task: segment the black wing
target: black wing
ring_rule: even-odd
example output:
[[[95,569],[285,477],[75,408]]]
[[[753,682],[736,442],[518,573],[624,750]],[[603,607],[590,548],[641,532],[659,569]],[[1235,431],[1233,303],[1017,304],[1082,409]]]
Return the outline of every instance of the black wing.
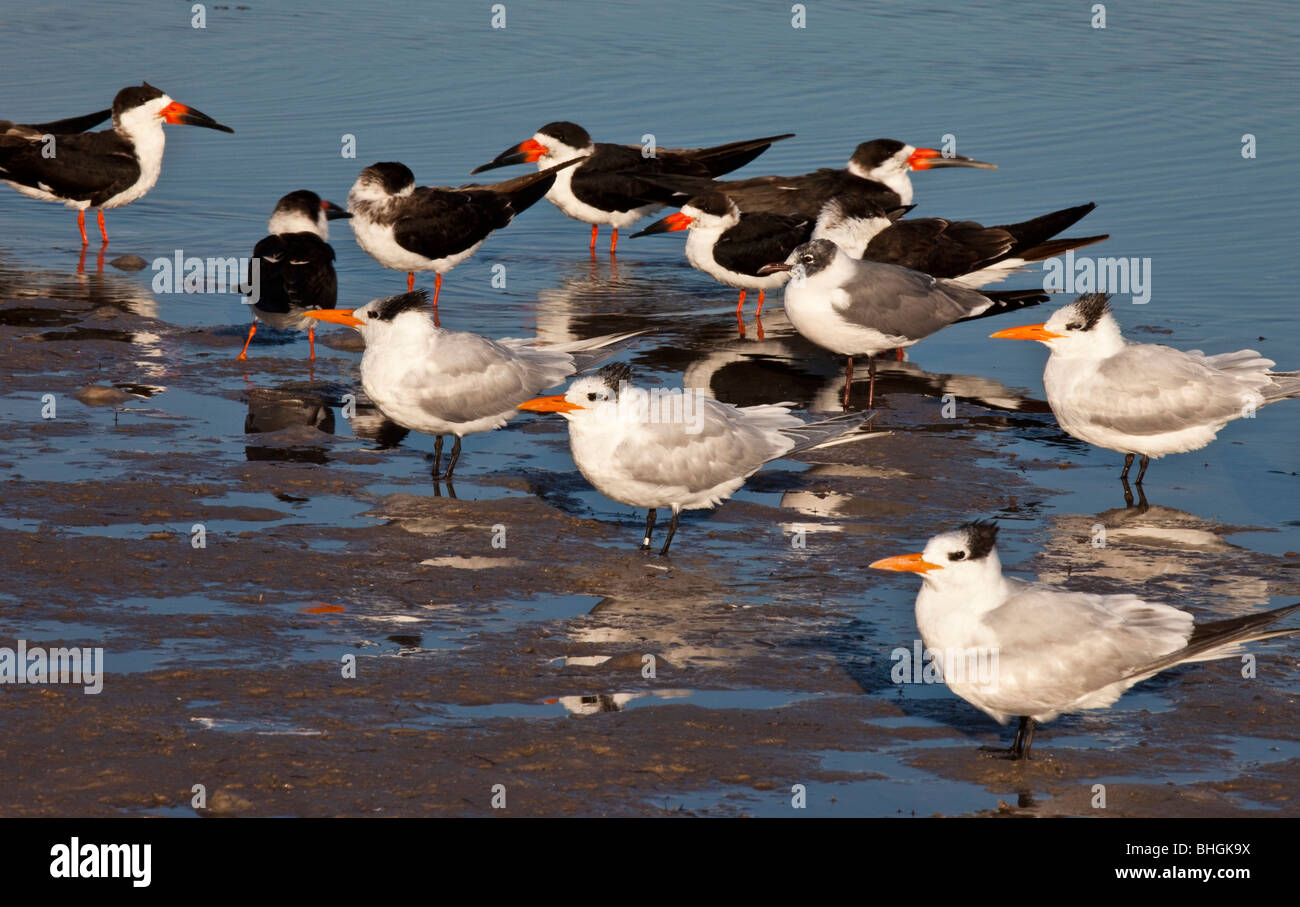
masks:
[[[260,295],[256,308],[265,312],[286,314],[296,310],[334,308],[337,301],[337,279],[333,264],[335,253],[329,244],[313,233],[272,234],[259,241],[254,248],[252,256],[260,261],[258,279]]]
[[[815,220],[826,202],[835,196],[850,195],[868,200],[887,210],[901,206],[900,196],[882,184],[855,176],[847,171],[824,168],[813,172],[796,176],[769,176],[717,183],[716,188],[731,197],[744,212],[764,211],[784,214]]]
[[[713,257],[718,264],[734,272],[756,276],[760,267],[773,262],[784,261],[795,248],[810,239],[814,224],[810,220],[763,212],[742,214],[738,225],[724,232],[714,246]]]
[[[1004,257],[1015,245],[1015,238],[1004,229],[985,227],[975,222],[952,222],[938,217],[900,221],[877,234],[866,247],[863,259],[898,265],[938,277],[951,278],[967,274]]]
[[[111,130],[88,134],[54,135],[54,157],[44,156],[45,142],[18,136],[0,137],[0,177],[27,186],[46,189],[58,197],[101,204],[132,185],[140,177],[140,170],[131,146]]]
[[[462,252],[484,239],[492,231],[508,224],[513,216],[509,200],[488,190],[454,190],[435,187],[422,187],[416,189],[403,206],[401,214],[394,225],[394,239],[404,248],[430,259],[439,259]]]

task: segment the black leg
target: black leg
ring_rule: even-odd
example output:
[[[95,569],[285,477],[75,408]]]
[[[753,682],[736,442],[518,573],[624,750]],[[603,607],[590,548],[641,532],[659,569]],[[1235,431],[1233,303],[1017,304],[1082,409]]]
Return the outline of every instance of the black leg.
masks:
[[[678,525],[679,509],[674,507],[666,539],[664,544],[660,552],[660,556],[666,556]]]
[[[648,512],[643,542],[640,546],[641,551],[650,549],[652,532],[656,521],[656,510],[651,507]]]
[[[1133,507],[1134,501],[1130,485],[1126,476],[1121,476],[1121,479],[1126,507]],[[1139,491],[1141,491],[1141,487],[1139,485]]]
[[[447,471],[443,478],[450,483],[454,469],[457,463],[461,453],[461,437],[457,436],[453,446]]]
[[[1140,489],[1142,485],[1145,473],[1146,472],[1150,462],[1150,457],[1146,455],[1143,455],[1141,461],[1141,465],[1138,477],[1135,483]]]
[[[853,357],[847,357],[843,401],[843,408],[846,413],[849,408],[850,391],[853,372]]]
[[[436,480],[439,478],[443,444],[443,435],[438,435],[435,440],[435,449],[434,464],[432,472],[432,477]]]
[[[1121,474],[1121,479],[1126,480],[1130,469],[1134,459],[1134,454],[1130,453],[1125,455],[1125,463],[1124,468]]]
[[[875,357],[874,354],[868,357],[869,365],[869,386],[868,409],[873,408],[874,402],[874,383],[876,375]]]
[[[1033,737],[1036,724],[1033,719],[1023,715],[1019,720],[1016,736],[1010,754],[1011,760],[1027,759]]]

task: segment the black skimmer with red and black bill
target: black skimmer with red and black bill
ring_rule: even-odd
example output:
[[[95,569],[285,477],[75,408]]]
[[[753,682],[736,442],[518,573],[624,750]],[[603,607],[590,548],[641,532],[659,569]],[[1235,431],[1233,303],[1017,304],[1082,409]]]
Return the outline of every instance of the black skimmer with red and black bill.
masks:
[[[364,169],[348,194],[348,210],[353,216],[352,228],[358,245],[383,266],[408,273],[407,292],[413,291],[415,271],[433,270],[436,274],[433,304],[436,319],[442,275],[473,254],[489,234],[508,225],[514,217],[540,200],[551,188],[559,173],[579,163],[574,159],[532,174],[493,184],[471,184],[455,188],[431,186],[417,187],[411,170],[399,162],[380,162]]]
[[[789,272],[777,271],[761,274],[760,270],[770,262],[784,260],[792,250],[810,239],[814,224],[810,219],[768,212],[742,212],[733,200],[717,191],[689,199],[679,211],[661,219],[635,234],[631,238],[689,229],[685,250],[690,265],[722,283],[740,289],[736,318],[741,319],[747,291],[758,290],[759,296],[756,314],[761,316],[766,290],[782,287],[789,279]]]
[[[733,199],[745,213],[767,211],[815,220],[832,198],[857,198],[877,205],[886,211],[912,204],[914,192],[909,176],[910,172],[952,167],[996,169],[996,165],[930,148],[918,148],[893,139],[877,139],[859,144],[843,169],[824,168],[796,176],[765,176],[735,181],[716,182],[687,177],[667,185],[686,197],[719,190]]]
[[[85,230],[85,209],[95,207],[104,244],[108,242],[102,211],[126,205],[145,195],[156,183],[160,173],[165,143],[163,123],[194,125],[234,133],[232,129],[179,102],[148,83],[119,90],[112,105],[113,129],[90,133],[53,133],[55,152],[50,157],[42,136],[21,133],[0,135],[0,179],[27,196],[78,208],[78,223],[84,245],[88,243]],[[71,119],[74,127],[89,117]]]
[[[335,254],[328,241],[328,220],[353,217],[338,205],[324,200],[310,190],[298,190],[281,197],[268,223],[269,234],[255,245],[252,256],[258,261],[258,279],[248,278],[259,294],[253,305],[254,320],[238,360],[245,360],[259,320],[279,329],[308,330],[310,358],[314,359],[314,320],[306,317],[305,312],[334,308],[337,302],[337,278],[333,264]]]
[[[642,176],[688,178],[709,182],[750,162],[775,142],[794,136],[787,133],[704,148],[682,149],[658,149],[649,154],[643,146],[596,143],[585,129],[571,122],[561,121],[544,125],[533,137],[513,146],[472,173],[519,163],[534,162],[541,168],[582,157],[582,164],[558,177],[546,197],[567,216],[592,225],[590,249],[594,250],[600,223],[612,226],[611,253],[617,248],[618,232],[675,200],[676,189],[645,180]]]
[[[870,376],[868,408],[874,404],[875,355],[885,350],[907,348],[950,324],[1018,310],[1047,301],[1049,295],[1037,290],[980,293],[954,280],[939,278],[895,265],[854,259],[829,239],[815,239],[794,249],[784,261],[769,263],[759,273],[789,272],[790,278],[784,293],[784,310],[791,323],[806,339],[847,358],[844,405],[847,410],[854,357],[867,356]]]

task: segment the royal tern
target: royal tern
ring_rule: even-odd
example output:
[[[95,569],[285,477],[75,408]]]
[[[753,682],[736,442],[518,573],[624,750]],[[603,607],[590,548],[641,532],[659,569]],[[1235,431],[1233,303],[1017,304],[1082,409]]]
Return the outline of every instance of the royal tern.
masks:
[[[386,417],[400,426],[436,436],[433,477],[450,480],[460,454],[463,436],[499,428],[516,415],[518,404],[617,353],[611,346],[642,332],[613,334],[560,344],[544,344],[535,339],[493,339],[474,333],[445,330],[432,322],[427,291],[419,291],[373,300],[355,310],[339,309],[306,312],[307,318],[347,325],[357,330],[367,343],[360,367],[363,390]],[[446,473],[439,476],[444,433],[456,438]]]
[[[10,131],[0,135],[0,178],[24,195],[78,209],[78,223],[83,245],[88,242],[85,230],[85,209],[95,207],[104,244],[108,242],[103,211],[128,204],[148,193],[160,175],[165,143],[163,123],[194,125],[230,133],[234,130],[173,99],[147,82],[118,91],[112,106],[113,129],[90,133],[53,134],[53,148],[47,147],[42,134]],[[91,117],[73,118],[74,127]]]
[[[760,273],[790,271],[792,280],[785,286],[784,309],[792,325],[808,340],[847,357],[844,404],[847,408],[854,356],[868,356],[870,379],[868,408],[874,403],[874,355],[888,349],[905,348],[956,322],[1015,310],[1044,302],[1047,295],[1034,291],[981,294],[954,280],[937,278],[899,266],[854,259],[828,239],[817,239],[796,248],[785,261],[767,264]]]
[[[303,317],[308,310],[333,308],[337,301],[337,279],[333,263],[335,254],[328,242],[328,220],[352,217],[336,204],[323,200],[310,190],[298,190],[281,197],[268,223],[269,234],[255,245],[252,256],[258,261],[257,301],[252,304],[254,320],[238,359],[244,361],[260,320],[276,328],[308,330],[310,358],[314,359],[314,321]]]
[[[1275,363],[1252,349],[1214,355],[1125,340],[1109,305],[1109,294],[1086,294],[1054,313],[1045,323],[1006,329],[990,336],[1000,339],[1036,340],[1048,346],[1050,354],[1043,375],[1045,394],[1062,430],[1088,443],[1126,454],[1122,478],[1125,482],[1136,454],[1142,457],[1136,484],[1141,485],[1151,459],[1206,447],[1229,421],[1252,415],[1258,408],[1283,399],[1300,397],[1300,372],[1270,372]]]
[[[433,303],[435,314],[443,275],[478,250],[489,234],[508,225],[514,217],[540,200],[551,187],[558,171],[577,163],[572,161],[535,173],[494,184],[472,184],[459,187],[416,186],[413,173],[400,162],[380,162],[364,169],[349,192],[347,206],[354,218],[352,228],[358,245],[385,267],[408,272],[407,290],[412,291],[416,271],[433,270],[436,274]]]
[[[855,412],[808,424],[790,412],[789,402],[739,408],[701,394],[655,395],[630,385],[630,367],[616,362],[573,382],[565,394],[534,399],[520,404],[520,410],[560,413],[567,421],[573,458],[580,471],[595,488],[613,501],[649,510],[641,549],[649,549],[658,507],[672,507],[672,519],[660,555],[667,555],[682,510],[713,508],[740,488],[744,481],[768,462],[821,446],[874,437],[876,432],[849,438],[872,414]]]
[[[793,133],[740,141],[707,148],[648,150],[646,146],[596,143],[585,129],[571,122],[560,121],[544,125],[532,138],[513,146],[471,173],[519,163],[536,162],[539,169],[579,158],[586,158],[576,167],[559,175],[546,197],[567,216],[592,225],[590,248],[594,251],[599,224],[612,225],[610,252],[615,253],[619,231],[673,201],[675,191],[642,177],[677,177],[710,180],[739,168],[763,153],[773,142],[792,137]]]
[[[924,581],[915,605],[919,633],[952,691],[1002,724],[1019,717],[1018,729],[1010,754],[1013,759],[1027,758],[1036,724],[1068,712],[1109,707],[1131,686],[1177,664],[1237,656],[1241,644],[1300,631],[1264,629],[1299,608],[1298,604],[1248,616],[1196,625],[1190,613],[1165,604],[1146,602],[1129,593],[1104,595],[1060,590],[1047,585],[1004,576],[996,548],[996,524],[979,520],[931,538],[923,552],[877,560],[871,568],[919,573]]]

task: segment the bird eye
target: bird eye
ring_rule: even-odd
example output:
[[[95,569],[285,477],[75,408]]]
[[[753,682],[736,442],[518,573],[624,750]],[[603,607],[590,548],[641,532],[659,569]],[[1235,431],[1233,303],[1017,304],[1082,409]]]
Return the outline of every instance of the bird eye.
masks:
[[[958,552],[953,552],[948,555],[949,561],[960,561],[966,558],[966,552],[962,551],[956,551]]]
[[[1079,323],[1070,323],[1066,325],[1066,330],[1078,330],[1083,326]]]
[[[596,401],[598,397],[597,393],[593,392],[587,393],[587,399],[590,401]]]
[[[810,254],[803,255],[802,261],[805,263],[813,263],[814,259],[814,256]]]

